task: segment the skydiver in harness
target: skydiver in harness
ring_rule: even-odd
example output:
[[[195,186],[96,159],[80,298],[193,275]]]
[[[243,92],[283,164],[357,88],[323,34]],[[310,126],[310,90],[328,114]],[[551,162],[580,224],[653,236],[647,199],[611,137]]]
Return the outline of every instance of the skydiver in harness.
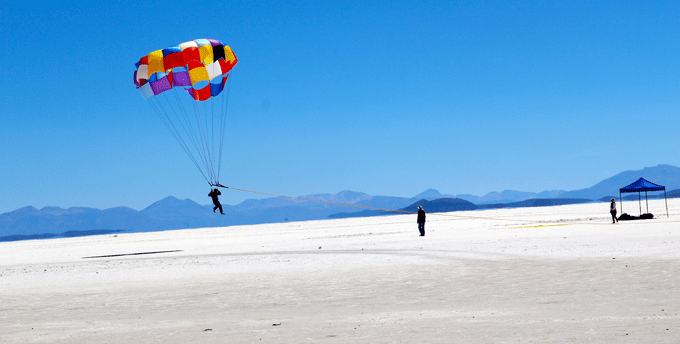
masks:
[[[211,197],[214,205],[213,212],[214,212],[219,208],[221,215],[225,215],[223,211],[222,205],[220,203],[218,197],[222,193],[216,188],[215,188],[211,190],[211,192],[207,196]]]

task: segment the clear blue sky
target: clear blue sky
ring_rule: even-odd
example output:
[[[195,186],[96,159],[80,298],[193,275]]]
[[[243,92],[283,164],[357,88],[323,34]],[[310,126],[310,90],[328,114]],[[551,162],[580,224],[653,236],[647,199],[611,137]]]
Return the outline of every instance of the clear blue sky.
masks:
[[[353,190],[375,195],[413,196],[431,187],[448,194],[481,194],[508,189],[526,191],[585,188],[617,173],[662,164],[680,165],[680,2],[676,1],[258,1],[70,1],[53,5],[29,1],[0,3],[0,148],[0,214],[26,206],[83,206],[103,209],[118,206],[141,209],[168,195],[208,204],[208,185],[131,82],[136,60],[150,52],[197,38],[215,38],[230,45],[240,62],[232,71],[227,144],[220,181],[228,186],[292,196]],[[254,195],[224,190],[222,202],[232,205]]]

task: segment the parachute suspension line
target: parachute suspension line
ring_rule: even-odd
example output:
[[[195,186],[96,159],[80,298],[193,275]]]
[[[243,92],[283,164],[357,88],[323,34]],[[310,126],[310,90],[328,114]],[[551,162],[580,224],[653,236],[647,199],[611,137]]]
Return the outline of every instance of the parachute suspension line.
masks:
[[[182,103],[181,96],[185,96],[187,95],[177,93],[183,92],[183,90],[175,89],[173,91],[175,98],[176,106],[169,105],[172,110],[178,123],[182,128],[184,133],[194,149],[199,158],[202,160],[202,152],[198,144],[197,139],[191,125],[190,117]],[[210,182],[208,177],[206,176],[206,172],[199,165],[193,152],[187,148],[188,153],[187,153],[207,181]],[[169,99],[166,96],[166,100],[170,103]],[[185,147],[186,143],[184,143]]]
[[[220,170],[219,167],[221,163],[221,151],[219,148],[220,141],[217,141],[221,138],[219,130],[221,128],[219,127],[222,116],[219,110],[220,110],[218,106],[216,106],[216,101],[215,97],[210,97],[211,119],[211,143],[213,158],[213,168],[216,168],[215,173],[216,171],[214,183],[219,183]]]
[[[206,105],[204,101],[202,105],[196,104],[199,102],[193,102],[197,132],[199,139],[203,161],[210,177],[210,182],[213,183],[215,179],[214,174],[214,169],[211,168],[211,158],[209,146],[209,135],[207,131],[208,124],[206,117],[207,117],[206,110]],[[203,106],[202,112],[199,106]]]
[[[164,108],[161,103],[159,99],[154,99],[149,101],[152,107],[159,118],[170,132],[175,139],[180,145],[185,152],[203,176],[206,181],[210,182],[201,168],[194,157],[184,141],[181,136],[178,130],[172,122],[167,112]]]
[[[211,185],[219,184],[219,176],[221,168],[221,159],[225,137],[227,116],[226,109],[228,90],[222,102],[216,105],[214,97],[202,102],[194,101],[182,93],[186,90],[179,88],[174,88],[168,92],[165,92],[149,99],[149,103],[163,123],[196,167],[207,182]],[[183,101],[182,97],[187,97],[187,101]],[[188,108],[193,108],[193,115]],[[168,95],[173,92],[174,98]],[[187,105],[188,101],[192,105]]]
[[[175,101],[177,102],[177,106],[170,105],[176,120],[182,129],[184,136],[178,130],[178,135],[183,146],[187,147],[186,150],[188,155],[205,179],[210,183],[209,172],[205,167],[206,166],[203,152],[200,148],[195,132],[192,128],[190,119],[191,117],[182,103],[181,96],[184,95],[177,94],[183,90],[175,89],[177,90],[173,90],[175,94]],[[193,150],[185,143],[184,139],[185,135],[189,141]],[[170,101],[168,95],[165,98],[169,105]],[[203,164],[199,164],[199,159]],[[171,120],[170,123],[175,124]]]
[[[209,158],[207,145],[205,139],[205,127],[203,123],[203,119],[204,109],[203,110],[199,107],[202,105],[201,102],[195,102],[191,104],[193,104],[195,124],[197,129],[196,131],[201,154],[203,162],[206,168],[207,173],[211,182],[213,181],[212,174],[211,176],[210,169]]]
[[[214,115],[212,103],[214,101],[211,96],[210,100],[203,101],[203,112],[205,115],[204,121],[205,127],[205,143],[208,151],[206,151],[211,173],[211,181],[216,183],[217,179],[215,167],[214,134]]]
[[[174,111],[177,121],[183,129],[185,134],[189,140],[196,151],[200,154],[200,150],[198,148],[197,140],[191,129],[191,124],[189,115],[186,110],[184,106],[182,106],[181,96],[177,93],[182,91],[175,89],[173,93],[175,97],[176,106],[170,105],[170,108]],[[179,113],[174,109],[179,109]]]
[[[181,97],[186,95],[177,94],[184,91],[180,89],[172,89],[175,96],[176,107],[171,105],[169,97],[166,96],[165,98],[169,105],[170,109],[172,109],[176,120],[183,130],[184,134],[191,144],[194,149],[193,152],[184,141],[183,137],[178,130],[178,135],[182,144],[187,147],[186,151],[189,156],[190,157],[206,180],[210,183],[208,166],[205,162],[204,151],[200,148],[199,141],[193,128],[191,122],[190,117],[186,109],[183,105]],[[194,153],[194,151],[203,164],[206,169],[200,167]],[[169,123],[174,123],[171,119]]]
[[[214,98],[212,97],[208,100],[204,101],[205,114],[210,114],[210,118],[206,117],[206,128],[210,128],[210,132],[206,131],[206,142],[209,148],[208,151],[208,155],[210,163],[210,170],[213,172],[212,181],[216,183],[218,178],[215,170],[216,160],[215,141],[214,116],[215,118],[213,102],[214,104]]]
[[[210,132],[210,143],[209,141],[211,156],[211,167],[213,172],[215,172],[215,162],[216,156],[214,156],[216,153],[214,149],[215,145],[215,119],[214,100],[214,96],[205,102],[207,103],[209,100],[210,114],[210,126],[209,124]],[[214,179],[213,177],[213,182],[217,183],[219,174],[215,174]]]
[[[219,184],[219,178],[221,170],[221,159],[223,151],[224,142],[226,135],[226,128],[227,120],[228,106],[230,91],[231,78],[229,78],[229,73],[227,73],[227,89],[222,91],[223,95],[222,94],[221,110],[220,131],[219,142],[218,157],[219,155],[217,175],[218,178],[216,182]]]
[[[203,130],[200,122],[201,112],[196,105],[194,101],[186,100],[192,102],[193,116],[190,116],[186,110],[186,112],[183,124],[187,128],[186,133],[188,137],[190,137],[195,150],[205,169],[200,169],[207,174],[206,180],[210,183],[212,182],[212,176],[210,172],[210,164],[208,163],[207,150],[202,133]],[[182,101],[179,94],[177,100],[181,106]],[[184,107],[182,107],[182,108],[184,112]]]

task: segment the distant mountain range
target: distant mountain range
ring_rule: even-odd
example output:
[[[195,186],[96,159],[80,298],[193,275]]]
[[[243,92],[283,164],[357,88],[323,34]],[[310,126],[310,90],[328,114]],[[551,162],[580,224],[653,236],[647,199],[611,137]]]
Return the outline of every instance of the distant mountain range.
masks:
[[[354,207],[283,198],[250,199],[233,206],[224,204],[225,216],[213,213],[211,205],[201,205],[189,199],[181,200],[174,197],[167,197],[140,211],[125,207],[119,207],[102,210],[92,208],[76,207],[65,209],[54,207],[35,208],[30,206],[0,215],[0,241],[61,236],[68,236],[122,232],[144,232],[174,229],[226,226],[350,217],[383,215],[396,213],[368,208],[391,209],[415,211],[420,204],[429,212],[437,212],[510,207],[543,206],[587,202],[593,200],[605,200],[618,195],[618,189],[631,183],[642,177],[657,184],[666,186],[669,197],[680,197],[680,172],[680,166],[660,165],[636,171],[626,171],[604,180],[589,188],[571,191],[546,191],[538,193],[507,190],[500,192],[492,192],[483,196],[465,195],[443,195],[432,188],[412,197],[371,196],[361,192],[343,191],[336,194],[323,194],[299,196],[306,199],[353,205]],[[638,198],[632,194],[629,198]]]
[[[680,189],[680,167],[668,165],[657,165],[659,166],[646,168],[636,171],[629,171],[623,172],[602,181],[589,188],[566,192],[559,195],[562,198],[583,198],[598,199],[609,196],[618,196],[620,188],[632,183],[640,178],[644,178],[656,184],[665,186],[667,191]]]
[[[623,172],[602,181],[589,188],[571,191],[545,191],[540,193],[524,192],[508,190],[501,192],[492,192],[480,197],[472,195],[464,194],[452,197],[464,199],[476,204],[507,203],[536,198],[573,198],[599,200],[605,198],[618,197],[620,188],[634,182],[640,178],[644,178],[657,184],[665,186],[667,191],[680,189],[680,167],[668,165],[657,165],[659,166],[645,168],[641,170]]]

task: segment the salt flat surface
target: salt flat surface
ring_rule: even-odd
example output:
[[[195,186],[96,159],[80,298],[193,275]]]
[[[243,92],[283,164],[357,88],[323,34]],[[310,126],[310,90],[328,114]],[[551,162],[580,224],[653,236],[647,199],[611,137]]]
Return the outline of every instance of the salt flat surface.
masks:
[[[649,209],[658,219],[611,224],[607,203],[429,214],[425,237],[419,237],[414,215],[408,215],[170,231],[0,243],[0,343],[496,343],[680,343],[680,201],[672,198],[668,203],[671,217],[667,218],[664,200],[649,201]],[[637,216],[638,202],[625,202],[623,210]]]

